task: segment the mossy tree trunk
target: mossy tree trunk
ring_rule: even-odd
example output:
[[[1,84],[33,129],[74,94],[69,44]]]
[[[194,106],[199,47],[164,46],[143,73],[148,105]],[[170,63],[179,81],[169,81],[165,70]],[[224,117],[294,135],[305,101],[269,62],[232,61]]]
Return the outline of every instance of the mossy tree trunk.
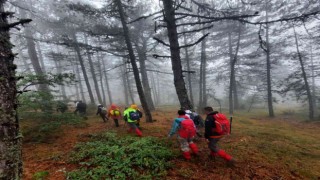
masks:
[[[21,145],[21,139],[19,135],[19,125],[16,116],[17,103],[16,94],[17,93],[16,84],[15,72],[16,66],[14,63],[14,56],[11,50],[13,46],[10,42],[9,29],[8,27],[7,16],[4,9],[4,4],[7,0],[0,0],[0,66],[0,179],[4,179],[13,180],[21,179],[22,175]]]

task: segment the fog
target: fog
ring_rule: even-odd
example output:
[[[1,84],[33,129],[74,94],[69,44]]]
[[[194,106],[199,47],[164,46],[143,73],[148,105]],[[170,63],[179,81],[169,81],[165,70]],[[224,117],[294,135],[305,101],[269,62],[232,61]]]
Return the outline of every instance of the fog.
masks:
[[[33,82],[27,89],[33,92],[49,91],[53,99],[69,102],[82,100],[89,104],[103,104],[107,106],[113,103],[125,106],[132,103],[140,104],[141,96],[145,97],[147,102],[159,107],[165,105],[187,106],[199,110],[207,105],[228,108],[231,115],[234,110],[256,107],[267,109],[271,113],[271,109],[290,106],[308,108],[315,116],[319,101],[319,21],[318,17],[319,5],[318,1],[288,1],[284,0],[260,1],[196,1],[192,0],[182,1],[175,1],[175,21],[179,47],[179,56],[172,49],[176,48],[168,26],[169,22],[165,7],[161,1],[149,1],[145,0],[123,1],[124,19],[130,33],[125,35],[118,7],[114,1],[94,0],[21,0],[17,1],[11,0],[7,5],[7,9],[16,13],[12,19],[31,18],[32,22],[19,29],[11,29],[12,41],[15,45],[13,49],[17,56],[18,74],[31,78],[20,83],[20,89]],[[126,35],[129,35],[137,65],[137,70],[133,66]],[[135,70],[140,72],[139,83],[134,75]],[[140,91],[137,84],[143,85]]]

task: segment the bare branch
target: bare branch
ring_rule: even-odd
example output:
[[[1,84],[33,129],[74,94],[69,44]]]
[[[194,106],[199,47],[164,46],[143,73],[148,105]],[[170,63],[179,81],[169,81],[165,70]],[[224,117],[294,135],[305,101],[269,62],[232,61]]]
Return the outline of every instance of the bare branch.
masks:
[[[191,44],[186,45],[178,47],[181,48],[185,48],[193,46],[199,43],[206,38],[209,34],[208,32],[207,34],[206,34],[203,36],[197,41]]]
[[[320,14],[320,11],[317,11],[313,12],[302,14],[299,16],[292,17],[288,18],[281,18],[276,20],[260,22],[253,22],[242,19],[237,19],[241,22],[242,22],[255,25],[269,24],[274,23],[281,22],[298,21],[304,21],[312,16],[315,16]]]
[[[199,29],[189,30],[191,31],[186,31],[178,33],[178,35],[183,34],[191,33],[198,32],[203,30],[212,28],[213,26],[214,25],[209,25],[211,26],[207,26]]]
[[[130,24],[141,20],[142,19],[146,19],[152,16],[162,13],[162,10],[159,11],[145,16],[142,16],[134,20],[127,23],[128,24]]]
[[[161,57],[159,58],[171,58],[171,56],[163,56],[155,54],[152,55],[152,56],[157,59],[157,58]]]
[[[13,23],[7,24],[0,24],[0,29],[8,29],[13,28],[19,25],[23,25],[32,21],[31,19],[20,19],[22,20]]]
[[[168,47],[170,47],[170,45],[159,39],[155,37],[153,37],[153,39],[162,44]]]

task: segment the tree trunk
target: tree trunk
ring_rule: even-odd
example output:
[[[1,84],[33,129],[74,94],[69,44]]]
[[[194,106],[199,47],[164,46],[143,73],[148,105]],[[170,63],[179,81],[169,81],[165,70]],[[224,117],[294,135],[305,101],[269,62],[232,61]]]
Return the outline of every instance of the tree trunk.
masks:
[[[101,92],[103,96],[103,103],[105,107],[107,105],[106,100],[106,96],[104,87],[103,76],[103,71],[105,71],[105,67],[103,63],[103,66],[101,66],[102,62],[101,58],[99,54],[100,53],[97,53],[97,57],[99,66],[99,72],[100,82],[101,88]]]
[[[59,59],[55,58],[54,61],[57,71],[58,74],[62,74],[62,69],[61,60],[63,59]],[[64,85],[60,85],[62,96],[62,98],[65,102],[67,99],[66,91],[65,89],[65,85],[63,84]],[[59,47],[57,45],[57,53],[60,53]],[[37,43],[37,47],[39,44],[40,43]],[[39,47],[38,50],[40,47],[39,45]],[[40,53],[40,50],[39,51]]]
[[[240,46],[241,34],[241,25],[239,22],[238,29],[238,35],[236,47],[235,52],[233,55],[232,40],[231,34],[229,31],[228,36],[229,53],[230,61],[230,75],[229,98],[229,114],[232,116],[234,112],[234,109],[238,109],[239,107],[237,91],[236,77],[235,74],[235,66],[237,62],[238,58],[238,54]]]
[[[192,84],[191,73],[188,73],[187,77],[188,81],[189,92],[190,100],[193,106],[194,104],[193,93]],[[185,56],[187,67],[187,71],[190,72],[191,70],[190,63],[190,59],[189,55],[188,48],[184,48],[185,52]],[[187,44],[186,37],[185,33],[184,36],[184,44]]]
[[[131,82],[129,77],[129,73],[126,69],[125,76],[127,84],[128,91],[130,99],[131,99],[131,103],[135,104],[134,96],[132,88],[132,85],[129,83]]]
[[[152,88],[153,94],[152,92],[154,99],[155,102],[158,106],[158,100],[159,102],[158,95],[158,91],[157,86],[155,81],[156,81],[154,74],[154,72],[151,72],[151,79],[152,77],[153,81],[151,81]]]
[[[205,38],[202,42],[201,51],[201,59],[203,62],[203,68],[202,77],[203,75],[202,82],[202,92],[203,90],[202,95],[202,107],[206,107],[207,105],[207,95],[206,78],[207,61],[206,52],[206,40]]]
[[[94,67],[92,59],[91,53],[88,48],[89,47],[86,47],[86,51],[89,63],[90,69],[92,76],[95,88],[95,89],[99,103],[101,104],[103,103],[100,92],[98,82],[96,76]],[[88,42],[87,37],[88,36],[84,35],[85,44],[87,44],[88,46]]]
[[[76,37],[75,33],[72,33],[72,38],[74,42],[74,47],[75,51],[77,54],[78,60],[79,60],[82,71],[84,78],[88,91],[90,99],[91,104],[94,104],[95,102],[92,91],[89,81],[85,67],[82,56],[81,55],[80,48],[77,41],[77,37]]]
[[[129,55],[131,63],[133,70],[134,76],[136,83],[137,88],[141,103],[144,110],[145,115],[146,119],[146,122],[152,122],[152,118],[145,96],[141,83],[139,72],[136,62],[136,60],[132,46],[130,38],[130,36],[126,21],[125,16],[123,9],[121,0],[115,0],[117,6],[121,21],[123,29],[125,39],[128,51],[129,51]]]
[[[188,109],[192,109],[193,108],[191,103],[189,99],[182,72],[182,67],[180,53],[180,49],[178,39],[177,29],[175,17],[175,10],[173,6],[173,1],[171,0],[164,0],[163,2],[162,0],[164,7],[164,13],[165,17],[164,17],[167,27],[168,35],[170,46],[171,59],[172,67],[174,78],[174,83],[176,91],[180,104],[181,107],[184,107]]]
[[[36,46],[38,54],[39,54],[39,58],[41,66],[42,71],[45,73],[46,73],[46,69],[44,64],[44,60],[40,45],[39,46],[39,42],[36,42]]]
[[[24,31],[26,38],[25,38],[27,43],[28,53],[30,59],[33,67],[37,76],[40,77],[41,77],[45,74],[42,69],[37,55],[35,42],[34,42],[33,38],[33,34],[30,28],[31,27],[26,26],[24,30]],[[40,91],[49,91],[49,86],[48,88],[47,84],[39,84],[38,89]],[[20,9],[20,14],[22,18],[26,18],[26,14],[25,10]]]
[[[3,27],[8,24],[6,15],[4,15],[4,4],[6,0],[0,0],[0,14],[2,14],[0,17],[0,25],[1,23],[0,32],[0,75],[0,179],[14,180],[18,180],[22,178],[22,169],[21,146],[22,142],[21,139],[22,137],[19,133],[19,124],[16,110],[18,105],[17,106],[16,92],[17,94],[15,73],[16,67],[14,63],[14,55],[11,50],[12,46],[10,41],[9,30]]]
[[[230,73],[229,90],[229,112],[230,116],[232,116],[234,111],[234,106],[233,102],[234,104],[233,97],[233,92],[234,86],[233,88],[234,82],[234,63],[233,54],[232,45],[231,32],[229,32],[228,35],[228,42],[229,50],[230,66]]]
[[[110,88],[108,76],[106,71],[106,67],[104,59],[102,59],[103,69],[105,81],[106,85],[107,93],[109,99],[109,103],[112,104],[113,102],[112,94]]]
[[[81,97],[83,99],[80,99],[84,102],[86,102],[86,100],[84,94],[84,88],[83,86],[81,77],[80,72],[79,65],[77,64],[75,64],[76,68],[77,79],[78,79],[80,91]],[[79,98],[76,100],[80,100]]]
[[[304,80],[305,87],[307,92],[307,96],[309,105],[309,119],[312,120],[314,119],[314,114],[313,101],[311,92],[307,77],[305,70],[304,63],[300,52],[298,40],[297,35],[295,28],[295,26],[293,26],[294,31],[294,35],[296,47],[297,52],[301,68],[303,80]]]
[[[126,77],[126,72],[125,68],[126,69],[125,65],[122,67],[121,68],[121,73],[123,85],[124,94],[125,100],[125,104],[128,105],[129,105],[129,98],[128,89]],[[122,61],[125,63],[125,59]]]
[[[266,24],[266,52],[267,70],[267,95],[268,103],[269,117],[274,117],[273,102],[272,90],[271,81],[271,67],[270,52],[269,35],[269,24]],[[266,21],[267,23],[269,18],[268,13],[268,1],[266,0]]]
[[[310,53],[311,65],[312,81],[312,94],[313,104],[314,114],[318,113],[317,112],[316,110],[317,110],[316,96],[316,92],[315,87],[316,87],[315,82],[315,68],[313,58],[313,51],[312,44],[310,50],[311,55]]]
[[[202,107],[204,106],[202,106],[203,102],[203,90],[202,92],[203,84],[203,62],[201,58],[200,63],[200,67],[199,78],[200,76],[199,83],[199,98],[198,107],[198,111],[201,112],[203,111]]]
[[[144,94],[145,92],[146,99],[148,106],[151,111],[155,110],[154,102],[153,102],[150,85],[149,82],[148,76],[146,68],[146,64],[145,62],[147,58],[146,55],[146,49],[147,47],[146,42],[147,41],[143,40],[143,44],[142,47],[136,47],[139,59],[140,67],[140,71],[142,80],[142,84],[144,89]]]

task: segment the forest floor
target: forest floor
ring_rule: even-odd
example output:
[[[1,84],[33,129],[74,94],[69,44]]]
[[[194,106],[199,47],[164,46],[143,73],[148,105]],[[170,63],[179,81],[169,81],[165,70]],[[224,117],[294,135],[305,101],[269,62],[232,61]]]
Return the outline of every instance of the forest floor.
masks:
[[[190,162],[184,161],[182,157],[178,157],[173,160],[174,167],[168,171],[166,179],[262,179],[320,179],[320,122],[306,122],[300,121],[289,116],[282,116],[272,119],[268,119],[265,114],[258,111],[250,114],[244,113],[235,114],[233,122],[232,135],[221,140],[220,147],[224,149],[233,156],[237,160],[236,167],[229,169],[221,159],[213,160],[208,158],[209,151],[206,143],[204,139],[200,139],[196,141],[200,148],[201,157],[193,158]],[[114,123],[111,121],[104,123],[96,116],[90,116],[87,121],[87,126],[79,127],[63,126],[61,131],[57,132],[49,139],[44,143],[25,142],[23,146],[24,178],[27,180],[32,179],[35,173],[44,172],[48,173],[47,179],[58,180],[65,179],[65,172],[73,170],[77,168],[75,164],[68,163],[68,156],[78,142],[88,141],[87,134],[108,131],[114,131],[121,135],[127,133],[127,129],[122,120],[120,128],[114,127]],[[161,138],[166,138],[174,117],[176,117],[175,110],[165,109],[163,108],[153,113],[154,123],[141,123],[144,136],[153,136]],[[22,129],[30,128],[33,125],[29,119],[22,121]],[[176,141],[174,137],[169,141]],[[176,149],[180,148],[177,144]]]

